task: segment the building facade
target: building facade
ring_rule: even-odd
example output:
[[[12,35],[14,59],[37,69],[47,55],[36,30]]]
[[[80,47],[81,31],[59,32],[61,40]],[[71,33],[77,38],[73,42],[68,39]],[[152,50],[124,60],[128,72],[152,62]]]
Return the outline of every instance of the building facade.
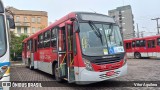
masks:
[[[6,8],[12,12],[14,16],[15,26],[15,30],[12,32],[14,32],[16,36],[20,36],[21,34],[25,34],[29,36],[44,28],[48,26],[48,16],[47,12],[43,11],[39,11],[25,10],[20,10],[12,7],[8,7]]]
[[[108,11],[108,15],[113,17],[120,27],[120,29],[124,39],[128,39],[136,37],[135,36],[134,26],[134,22],[133,17],[134,19],[132,12],[131,6],[129,5],[125,6],[115,8],[117,9],[110,10]]]

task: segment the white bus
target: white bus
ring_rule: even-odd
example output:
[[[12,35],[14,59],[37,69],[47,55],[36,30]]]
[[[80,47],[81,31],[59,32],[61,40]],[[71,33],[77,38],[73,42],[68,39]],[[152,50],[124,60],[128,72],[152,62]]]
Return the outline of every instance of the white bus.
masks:
[[[8,13],[7,9],[6,11],[1,0],[0,1],[0,81],[10,81],[10,56],[9,41],[9,30],[10,28],[14,28],[15,26],[13,17],[9,11]]]

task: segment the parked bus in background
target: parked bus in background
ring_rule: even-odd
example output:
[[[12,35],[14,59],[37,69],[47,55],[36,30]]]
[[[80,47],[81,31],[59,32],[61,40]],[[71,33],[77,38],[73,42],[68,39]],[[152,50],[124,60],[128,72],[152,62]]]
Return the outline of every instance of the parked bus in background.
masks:
[[[108,16],[100,14],[95,13],[83,12],[72,12],[54,23],[48,27],[27,38],[23,42],[23,48],[22,57],[26,65],[31,69],[38,69],[47,73],[55,75],[55,79],[60,82],[62,79],[66,80],[70,83],[85,84],[101,81],[125,75],[127,72],[127,67],[124,49],[123,46],[123,42],[118,25],[115,23],[114,19]]]
[[[10,32],[9,28],[13,28],[15,27],[13,18],[10,12],[6,10],[5,9],[1,0],[0,1],[0,81],[9,81],[10,79],[10,51],[9,47],[10,49],[9,44],[9,30]]]
[[[133,58],[133,57],[138,59],[142,57],[147,57],[156,58],[160,58],[160,35],[154,35],[156,36],[151,36],[140,38],[136,38],[125,40],[124,39],[124,43],[127,55],[129,58]]]

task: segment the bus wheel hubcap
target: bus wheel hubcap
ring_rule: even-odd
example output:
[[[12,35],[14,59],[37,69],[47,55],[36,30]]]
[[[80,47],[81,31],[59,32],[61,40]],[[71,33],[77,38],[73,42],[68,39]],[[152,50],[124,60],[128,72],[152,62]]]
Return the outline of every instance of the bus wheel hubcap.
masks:
[[[136,57],[136,58],[140,58],[140,56],[137,52]]]

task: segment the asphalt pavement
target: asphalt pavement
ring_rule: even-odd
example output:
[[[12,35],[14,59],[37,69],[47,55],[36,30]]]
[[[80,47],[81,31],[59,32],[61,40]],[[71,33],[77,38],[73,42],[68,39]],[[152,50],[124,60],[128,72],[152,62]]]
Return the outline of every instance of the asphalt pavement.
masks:
[[[143,87],[139,86],[140,87],[135,87],[136,81],[138,84],[141,80],[143,84],[146,80],[149,83],[151,83],[151,82],[148,81],[154,81],[156,82],[152,82],[153,85],[154,84],[158,83],[156,81],[159,81],[160,81],[160,60],[152,59],[128,59],[127,64],[128,62],[128,74],[124,76],[101,82],[96,83],[88,85],[82,86],[81,86],[74,84],[70,84],[66,82],[61,83],[55,82],[55,80],[54,76],[51,75],[38,70],[31,70],[25,67],[23,63],[19,61],[20,62],[12,62],[11,69],[11,81],[39,81],[46,82],[46,83],[52,82],[53,87],[33,88],[18,88],[12,87],[11,90],[76,90],[114,90],[121,90],[119,89],[126,90],[137,90],[142,89],[146,90],[150,89],[153,90],[160,89],[159,87],[146,87],[148,86]],[[133,84],[133,86],[129,87],[128,88],[127,84]],[[118,85],[122,86],[124,87],[119,87]],[[141,85],[141,82],[140,83]]]

